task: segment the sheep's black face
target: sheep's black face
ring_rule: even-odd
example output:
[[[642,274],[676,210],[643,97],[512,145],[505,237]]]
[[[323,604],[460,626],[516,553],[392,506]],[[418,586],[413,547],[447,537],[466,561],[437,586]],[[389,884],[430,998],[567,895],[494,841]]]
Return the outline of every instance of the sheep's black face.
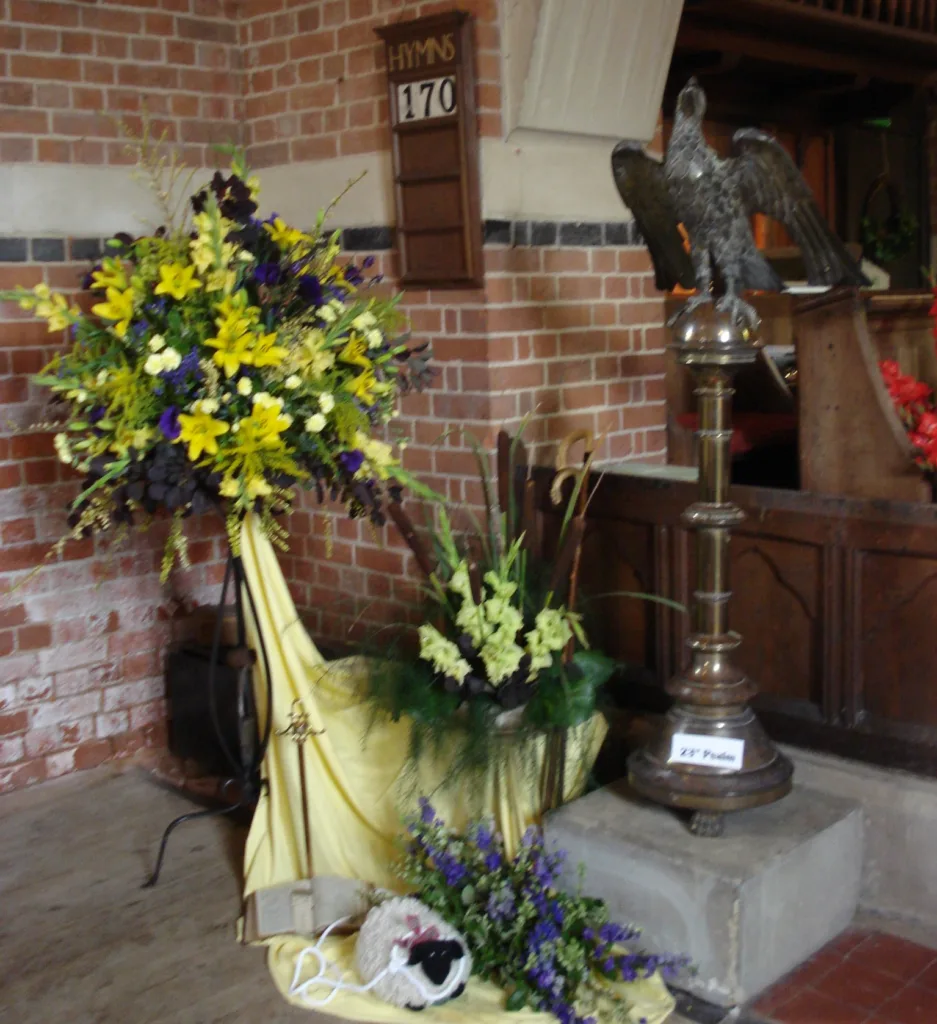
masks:
[[[463,959],[464,951],[460,943],[454,940],[428,940],[414,945],[409,952],[408,964],[415,967],[419,965],[430,983],[438,987],[443,987],[450,974],[453,962]]]

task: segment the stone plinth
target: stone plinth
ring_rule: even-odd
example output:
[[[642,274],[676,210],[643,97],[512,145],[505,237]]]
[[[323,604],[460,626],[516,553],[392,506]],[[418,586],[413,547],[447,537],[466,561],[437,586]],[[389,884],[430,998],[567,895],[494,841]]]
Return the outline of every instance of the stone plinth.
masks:
[[[779,803],[727,816],[725,836],[718,839],[694,837],[677,814],[640,800],[621,782],[576,801],[548,817],[547,838],[570,852],[566,884],[577,885],[577,864],[586,866],[584,892],[607,900],[613,918],[642,926],[644,944],[652,950],[687,954],[699,969],[697,975],[681,980],[680,985],[709,1002],[729,1007],[749,1000],[816,951],[848,925],[858,904],[863,862],[863,816],[859,804],[800,787]]]

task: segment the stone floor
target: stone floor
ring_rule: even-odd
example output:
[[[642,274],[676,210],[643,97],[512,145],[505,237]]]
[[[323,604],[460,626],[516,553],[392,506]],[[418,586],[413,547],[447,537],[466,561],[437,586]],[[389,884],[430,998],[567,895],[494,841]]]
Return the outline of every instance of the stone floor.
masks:
[[[0,1020],[6,1024],[325,1024],[330,1018],[290,1007],[278,996],[267,973],[262,950],[240,947],[233,934],[239,905],[239,873],[245,830],[223,820],[185,825],[173,835],[162,880],[154,890],[141,890],[163,828],[175,815],[194,808],[190,802],[152,782],[142,771],[99,770],[0,798]],[[752,1009],[730,1013],[685,1001],[673,1024],[937,1024],[937,945],[932,934],[911,932],[902,937],[882,933],[895,928],[887,922],[860,920],[855,927],[760,999]]]
[[[239,903],[238,877],[244,830],[219,822],[185,825],[173,835],[162,880],[154,890],[141,891],[164,825],[193,805],[134,771],[119,775],[100,770],[0,798],[0,1021],[11,1024],[318,1024],[326,1018],[288,1006],[275,991],[266,969],[262,950],[238,946],[234,932]]]

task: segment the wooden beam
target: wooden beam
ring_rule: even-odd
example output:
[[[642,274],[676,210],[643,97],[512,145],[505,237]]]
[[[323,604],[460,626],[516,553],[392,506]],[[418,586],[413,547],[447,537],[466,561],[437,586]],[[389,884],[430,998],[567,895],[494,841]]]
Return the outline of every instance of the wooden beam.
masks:
[[[755,36],[737,29],[705,28],[695,24],[683,24],[679,30],[675,48],[677,52],[692,50],[739,54],[772,64],[784,64],[854,75],[863,74],[893,82],[924,85],[937,78],[934,66],[924,67],[897,60],[893,61],[861,54],[852,55],[773,38]]]

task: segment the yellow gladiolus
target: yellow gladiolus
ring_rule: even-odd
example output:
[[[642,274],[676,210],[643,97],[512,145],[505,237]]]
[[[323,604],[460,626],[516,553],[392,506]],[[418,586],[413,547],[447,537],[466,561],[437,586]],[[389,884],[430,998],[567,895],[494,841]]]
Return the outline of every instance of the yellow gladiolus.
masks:
[[[203,454],[214,455],[218,453],[218,447],[217,438],[229,431],[229,425],[214,418],[206,412],[199,410],[192,415],[180,414],[179,418],[180,430],[179,440],[188,445],[188,455],[190,460],[195,461]]]
[[[191,265],[184,266],[176,263],[172,263],[159,266],[160,282],[154,289],[155,295],[167,294],[179,301],[184,300],[189,293],[203,288],[201,282],[195,278],[195,267]]]
[[[106,291],[106,302],[96,304],[92,308],[92,312],[104,319],[114,321],[113,328],[116,335],[121,339],[125,336],[133,315],[134,301],[134,295],[132,287],[122,291],[110,286]]]

